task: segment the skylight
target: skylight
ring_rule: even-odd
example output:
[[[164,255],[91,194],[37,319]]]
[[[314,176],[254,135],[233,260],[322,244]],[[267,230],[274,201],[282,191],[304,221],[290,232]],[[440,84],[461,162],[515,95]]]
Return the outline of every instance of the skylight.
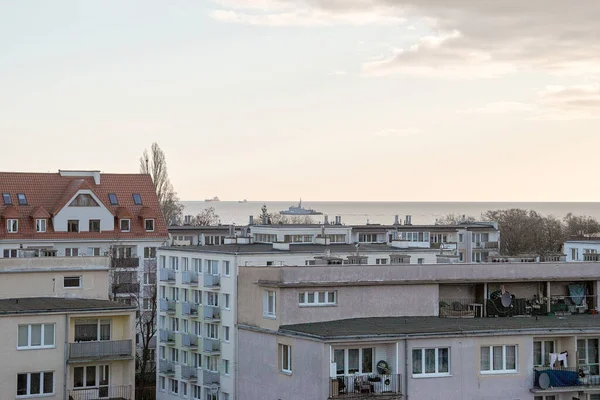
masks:
[[[134,193],[133,196],[134,203],[137,205],[142,205],[142,201],[141,197],[139,193]]]
[[[109,200],[111,205],[118,205],[118,201],[117,196],[115,193],[109,193],[108,196],[109,196]]]
[[[18,204],[21,205],[28,205],[28,203],[25,194],[21,193],[18,193],[17,196],[18,200]]]
[[[12,199],[10,195],[10,193],[3,193],[2,196],[3,196],[3,200],[5,205],[12,205]]]

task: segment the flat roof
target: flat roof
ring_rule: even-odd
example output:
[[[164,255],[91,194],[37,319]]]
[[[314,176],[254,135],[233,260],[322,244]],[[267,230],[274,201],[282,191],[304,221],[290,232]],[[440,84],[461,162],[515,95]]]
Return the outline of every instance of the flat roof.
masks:
[[[23,314],[33,313],[78,312],[92,311],[115,310],[137,310],[137,307],[107,300],[68,298],[42,297],[32,297],[28,298],[18,298],[0,299],[0,315]]]
[[[263,254],[268,253],[272,254],[293,253],[324,253],[327,249],[332,253],[356,253],[356,249],[355,244],[331,244],[327,245],[313,244],[289,244],[289,250],[281,250],[273,249],[273,244],[267,243],[255,243],[251,244],[231,244],[215,245],[193,246],[165,246],[160,248],[161,250],[214,253],[235,254]],[[439,253],[440,249],[424,248],[395,248],[383,243],[381,244],[373,244],[361,243],[359,249],[359,253],[368,252],[395,253],[403,254],[408,251],[417,250],[424,252],[435,252]]]
[[[550,332],[591,330],[600,331],[600,315],[584,315],[521,317],[475,318],[406,317],[378,317],[349,319],[324,322],[280,326],[279,332],[315,337],[324,340],[356,338],[372,338],[390,336],[414,336],[445,335],[450,334],[461,335],[491,332],[498,334],[521,333],[539,331],[546,331]]]

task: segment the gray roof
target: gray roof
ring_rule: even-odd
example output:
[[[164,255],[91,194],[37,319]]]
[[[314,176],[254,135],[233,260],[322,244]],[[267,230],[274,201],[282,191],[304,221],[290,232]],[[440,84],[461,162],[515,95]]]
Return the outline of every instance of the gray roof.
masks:
[[[289,251],[273,249],[273,245],[266,243],[256,243],[252,244],[231,244],[217,245],[195,246],[170,246],[160,247],[164,250],[170,250],[194,252],[222,253],[229,254],[260,254],[269,253],[273,254],[292,253],[324,253],[328,248],[332,254],[337,253],[356,253],[356,248],[354,244],[332,244],[328,245],[312,244],[289,244]],[[403,254],[410,250],[417,249],[413,248],[402,249],[392,247],[386,244],[371,244],[361,243],[359,247],[360,253],[368,252],[397,253]],[[418,248],[422,252],[435,252],[439,253],[439,249]]]
[[[309,323],[281,326],[279,331],[283,333],[289,333],[312,336],[324,340],[346,338],[369,338],[387,336],[396,336],[403,337],[407,336],[456,335],[461,335],[494,332],[495,334],[522,333],[529,331],[572,331],[591,330],[600,331],[600,315],[570,315],[568,316],[512,317],[494,318],[451,318],[429,317],[380,317],[349,319],[315,323]]]
[[[0,299],[0,315],[20,314],[46,312],[66,312],[89,311],[112,310],[136,310],[137,307],[107,300],[68,298],[40,297],[33,297],[31,298],[22,298]]]
[[[190,232],[198,231],[202,232],[206,231],[210,231],[228,233],[230,228],[230,225],[219,225],[207,226],[177,225],[171,225],[167,227],[169,232],[185,232],[192,231]],[[240,226],[235,227],[236,232],[242,231]]]

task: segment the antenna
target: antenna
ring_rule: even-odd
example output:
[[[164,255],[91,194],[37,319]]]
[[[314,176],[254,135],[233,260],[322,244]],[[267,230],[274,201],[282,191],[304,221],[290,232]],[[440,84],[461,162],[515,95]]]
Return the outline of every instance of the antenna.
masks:
[[[147,173],[150,174],[149,165],[149,160],[147,152],[145,155],[145,159],[146,169]]]

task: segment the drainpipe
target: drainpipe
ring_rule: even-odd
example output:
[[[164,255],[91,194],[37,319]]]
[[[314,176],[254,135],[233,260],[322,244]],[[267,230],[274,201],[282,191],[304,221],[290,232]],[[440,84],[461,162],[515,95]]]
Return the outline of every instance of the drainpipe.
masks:
[[[408,362],[408,340],[406,337],[404,341],[405,361],[405,390],[406,394],[405,399],[407,400],[409,399],[408,388],[408,367],[409,369]]]
[[[69,314],[65,314],[65,338],[64,361],[64,366],[63,389],[63,399],[67,399],[67,385],[68,365],[67,361],[68,359],[68,350],[69,352],[68,344],[69,322]]]

